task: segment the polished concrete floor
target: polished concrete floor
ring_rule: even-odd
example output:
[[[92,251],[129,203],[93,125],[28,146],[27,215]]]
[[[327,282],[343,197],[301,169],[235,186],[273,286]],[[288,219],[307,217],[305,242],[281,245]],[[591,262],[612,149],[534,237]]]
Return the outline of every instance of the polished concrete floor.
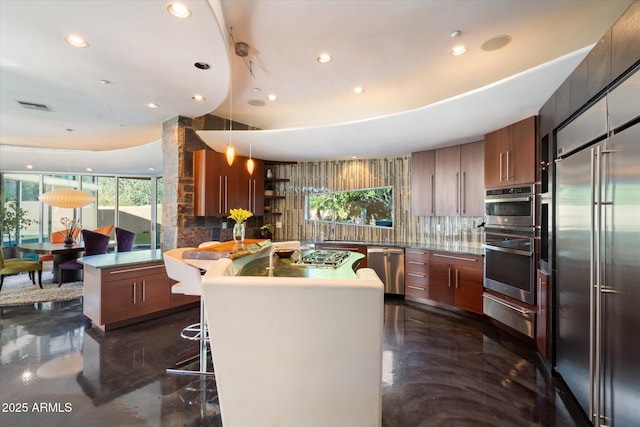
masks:
[[[198,310],[194,309],[109,332],[104,336],[94,332],[82,313],[81,300],[60,303],[47,303],[28,306],[0,308],[0,426],[222,426],[213,381],[201,382],[200,377],[166,374],[164,369],[171,366],[188,351],[188,345],[179,336],[180,328],[198,320]],[[383,364],[383,426],[584,426],[586,422],[563,387],[545,373],[534,352],[485,323],[439,310],[412,306],[396,300],[388,300],[385,305],[385,336]]]

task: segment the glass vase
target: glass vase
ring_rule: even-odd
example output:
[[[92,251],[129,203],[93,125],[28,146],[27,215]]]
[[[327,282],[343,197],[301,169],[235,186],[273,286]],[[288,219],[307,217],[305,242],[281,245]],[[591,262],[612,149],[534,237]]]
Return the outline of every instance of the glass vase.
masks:
[[[236,244],[240,244],[244,242],[246,225],[245,223],[239,223],[241,224],[236,223],[233,228],[233,238]]]
[[[73,237],[71,236],[65,236],[64,240],[63,242],[65,246],[73,246],[74,242],[75,244]]]

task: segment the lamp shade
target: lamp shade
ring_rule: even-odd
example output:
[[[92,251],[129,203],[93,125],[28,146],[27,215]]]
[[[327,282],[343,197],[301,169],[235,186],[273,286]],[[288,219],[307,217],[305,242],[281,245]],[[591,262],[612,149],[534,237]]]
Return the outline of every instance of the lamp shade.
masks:
[[[42,194],[39,198],[39,200],[51,206],[62,208],[78,208],[89,204],[95,201],[95,197],[88,193],[79,190],[71,189],[57,189]]]

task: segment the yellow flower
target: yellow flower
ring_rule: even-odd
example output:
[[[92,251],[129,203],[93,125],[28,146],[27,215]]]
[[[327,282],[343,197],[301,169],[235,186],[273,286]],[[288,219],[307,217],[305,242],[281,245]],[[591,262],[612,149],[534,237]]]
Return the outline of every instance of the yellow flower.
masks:
[[[240,224],[250,217],[253,216],[253,213],[247,210],[240,208],[236,208],[238,209],[232,209],[230,210],[230,214],[227,218],[232,219],[238,224]]]

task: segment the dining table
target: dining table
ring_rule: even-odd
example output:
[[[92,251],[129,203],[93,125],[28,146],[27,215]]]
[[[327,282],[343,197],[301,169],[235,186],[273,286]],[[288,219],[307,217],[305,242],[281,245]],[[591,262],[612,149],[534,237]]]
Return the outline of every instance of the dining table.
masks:
[[[40,242],[33,243],[21,243],[17,245],[17,250],[24,253],[47,254],[53,254],[53,266],[52,270],[54,283],[58,281],[60,277],[60,270],[59,265],[63,262],[78,258],[84,250],[84,244],[81,242],[76,242],[70,245],[62,243]],[[75,281],[83,279],[81,270],[68,270],[65,276],[66,281]]]

